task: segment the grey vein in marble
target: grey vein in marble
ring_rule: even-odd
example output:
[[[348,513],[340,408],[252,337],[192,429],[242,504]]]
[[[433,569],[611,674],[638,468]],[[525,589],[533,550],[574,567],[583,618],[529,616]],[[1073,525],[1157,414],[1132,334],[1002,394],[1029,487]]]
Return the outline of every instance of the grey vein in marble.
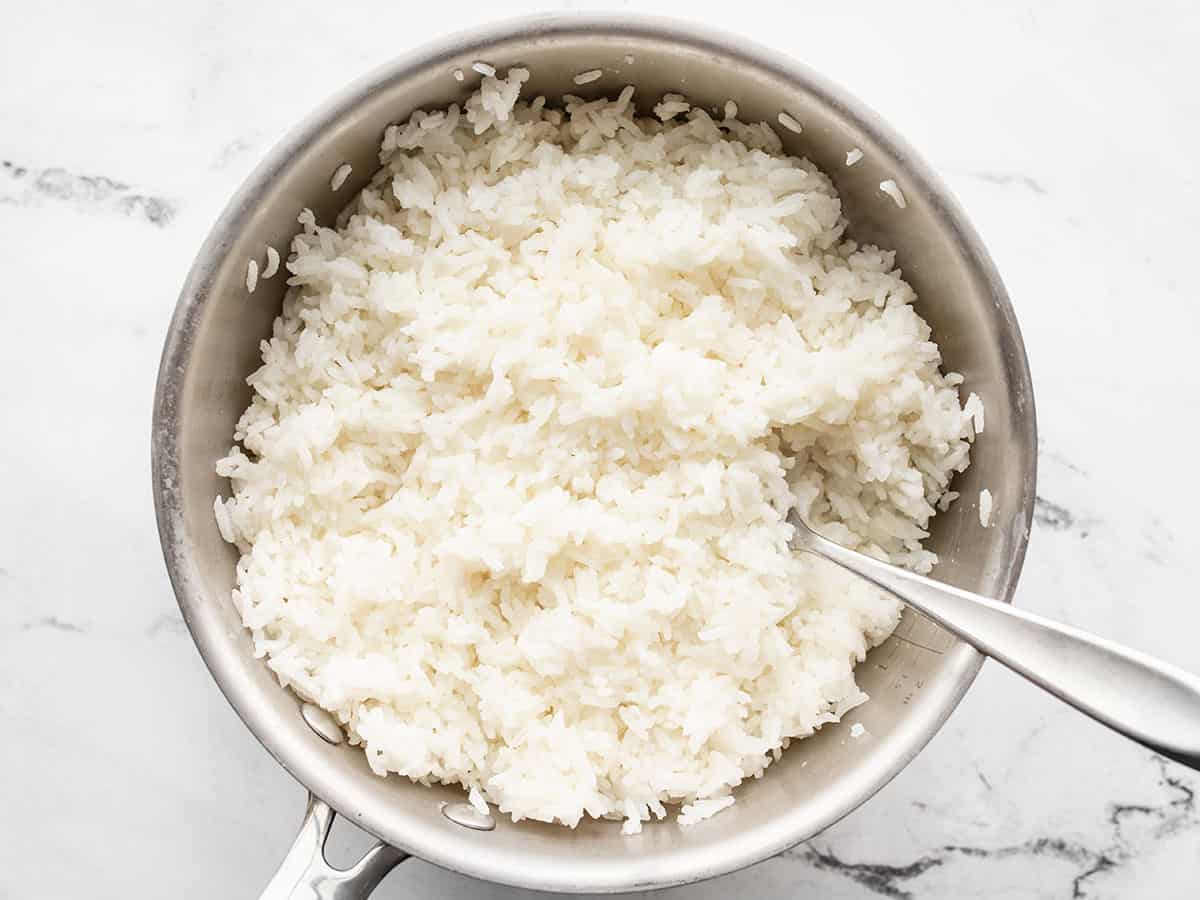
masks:
[[[968,177],[991,184],[1003,186],[1012,185],[1020,186],[1040,195],[1048,195],[1048,190],[1041,182],[1031,176],[1011,173],[987,171],[972,171],[964,173]]]
[[[254,142],[244,138],[236,138],[226,143],[216,156],[212,164],[214,169],[222,169],[249,151],[254,146]]]
[[[1088,477],[1089,475],[1088,471],[1076,463],[1056,451],[1046,448],[1043,441],[1039,441],[1039,446],[1038,453],[1039,461],[1047,461],[1078,475]]]
[[[891,864],[845,861],[830,848],[820,849],[815,841],[785,852],[784,857],[801,861],[821,870],[839,874],[880,896],[902,900],[914,900],[917,879],[931,870],[948,866],[959,859],[1000,860],[1016,857],[1051,858],[1066,862],[1078,868],[1070,883],[1072,900],[1086,900],[1090,895],[1090,882],[1106,873],[1114,871],[1135,857],[1138,848],[1124,833],[1126,822],[1135,817],[1147,817],[1155,822],[1154,835],[1161,838],[1200,828],[1200,816],[1197,812],[1195,790],[1165,759],[1155,756],[1153,760],[1160,772],[1158,782],[1171,796],[1167,801],[1157,804],[1114,803],[1109,805],[1107,819],[1107,843],[1097,847],[1055,836],[1039,836],[1014,844],[995,847],[947,844],[910,862]]]
[[[1075,523],[1075,516],[1065,507],[1047,500],[1040,495],[1035,497],[1034,521],[1043,526],[1052,530],[1063,531],[1070,530]]]
[[[61,168],[33,169],[4,159],[0,164],[0,171],[5,177],[5,182],[0,182],[0,202],[21,206],[30,205],[37,200],[46,199],[68,202],[81,209],[113,212],[142,220],[159,227],[166,227],[178,213],[176,205],[168,199],[137,192],[130,185],[104,176],[73,173]]]
[[[151,636],[155,636],[163,633],[176,634],[187,634],[187,626],[181,617],[177,614],[164,614],[153,621],[150,626],[146,629],[146,633]]]
[[[62,632],[86,634],[89,630],[88,626],[66,620],[54,615],[47,615],[26,623],[22,626],[21,630],[28,631],[47,629]]]

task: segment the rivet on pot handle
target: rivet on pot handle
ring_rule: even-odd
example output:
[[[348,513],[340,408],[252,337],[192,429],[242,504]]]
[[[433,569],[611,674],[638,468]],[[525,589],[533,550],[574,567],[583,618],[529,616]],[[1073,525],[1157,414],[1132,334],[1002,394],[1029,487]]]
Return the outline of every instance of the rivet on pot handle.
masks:
[[[384,877],[399,863],[407,858],[408,854],[381,842],[376,844],[353,866],[344,870],[336,869],[325,859],[324,850],[335,816],[333,808],[310,793],[304,820],[297,838],[271,881],[261,895],[260,900],[365,900]]]

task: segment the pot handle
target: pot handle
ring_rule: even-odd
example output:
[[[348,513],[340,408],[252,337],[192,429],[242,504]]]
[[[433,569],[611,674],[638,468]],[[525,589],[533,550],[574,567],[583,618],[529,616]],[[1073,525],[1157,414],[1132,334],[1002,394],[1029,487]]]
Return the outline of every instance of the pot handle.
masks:
[[[305,817],[298,835],[271,881],[260,896],[260,900],[365,900],[384,877],[399,863],[408,858],[408,854],[382,842],[376,843],[353,867],[343,870],[332,867],[324,857],[324,848],[335,817],[334,809],[310,792]]]

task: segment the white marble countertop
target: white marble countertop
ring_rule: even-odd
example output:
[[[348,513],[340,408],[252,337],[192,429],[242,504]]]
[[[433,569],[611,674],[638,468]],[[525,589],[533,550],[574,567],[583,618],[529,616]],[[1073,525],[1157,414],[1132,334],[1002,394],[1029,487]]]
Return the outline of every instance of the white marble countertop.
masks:
[[[184,629],[159,554],[149,493],[149,409],[161,340],[186,268],[222,204],[260,156],[295,120],[356,75],[444,31],[533,9],[529,4],[458,2],[451,8],[374,0],[162,3],[81,0],[63,4],[8,3],[0,45],[0,269],[5,274],[0,310],[0,720],[0,898],[256,897],[295,834],[304,794],[255,742],[217,691]],[[636,10],[686,16],[751,36],[803,59],[875,107],[940,170],[977,224],[1011,290],[1032,359],[1042,433],[1039,512],[1017,602],[1197,669],[1200,616],[1193,565],[1200,555],[1195,460],[1200,304],[1191,274],[1200,227],[1200,9],[1193,4],[1010,3],[886,2],[763,5],[696,1],[636,4]],[[990,663],[950,723],[895,781],[857,812],[807,845],[730,877],[669,892],[671,898],[1089,898],[1194,898],[1200,878],[1200,777],[1108,733]],[[527,895],[409,861],[380,886],[381,898],[514,898]]]

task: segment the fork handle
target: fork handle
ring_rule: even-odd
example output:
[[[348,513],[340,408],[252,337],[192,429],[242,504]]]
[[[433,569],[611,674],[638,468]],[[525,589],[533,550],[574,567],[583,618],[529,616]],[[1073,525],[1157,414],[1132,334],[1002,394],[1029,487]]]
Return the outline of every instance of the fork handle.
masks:
[[[1077,629],[964,590],[945,585],[846,548],[812,532],[798,542],[799,548],[809,550],[864,578],[930,618],[976,648],[1092,718],[1160,754],[1200,771],[1200,678],[1150,656]]]

